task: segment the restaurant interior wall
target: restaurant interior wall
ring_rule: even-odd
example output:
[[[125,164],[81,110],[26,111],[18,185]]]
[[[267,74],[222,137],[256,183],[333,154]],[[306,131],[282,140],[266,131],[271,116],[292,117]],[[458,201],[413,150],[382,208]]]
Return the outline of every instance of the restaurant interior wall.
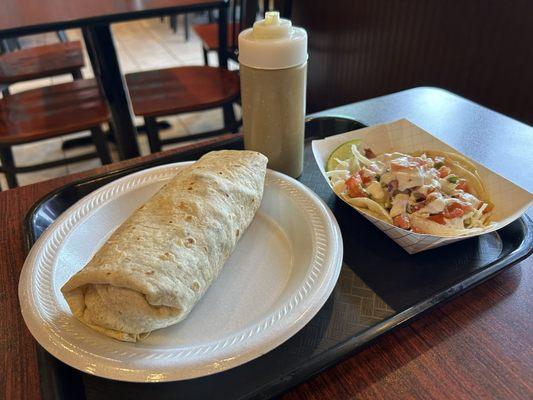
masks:
[[[529,0],[488,1],[484,0],[451,1],[429,0],[336,0],[329,2],[318,0],[293,0],[291,13],[294,24],[305,27],[309,34],[308,113],[417,86],[436,86],[450,90],[483,105],[528,123],[533,123],[533,50],[533,2]]]

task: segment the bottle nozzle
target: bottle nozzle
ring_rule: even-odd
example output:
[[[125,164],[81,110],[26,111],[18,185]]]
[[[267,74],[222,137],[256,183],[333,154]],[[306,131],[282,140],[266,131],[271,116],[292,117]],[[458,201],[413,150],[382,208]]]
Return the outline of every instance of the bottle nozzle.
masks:
[[[290,37],[292,26],[291,22],[288,20],[280,18],[280,13],[277,11],[269,11],[265,13],[265,20],[256,21],[253,26],[253,34],[256,39],[277,39],[286,38]]]
[[[265,13],[265,19],[264,21],[265,25],[279,25],[280,23],[280,15],[278,11],[269,11]]]

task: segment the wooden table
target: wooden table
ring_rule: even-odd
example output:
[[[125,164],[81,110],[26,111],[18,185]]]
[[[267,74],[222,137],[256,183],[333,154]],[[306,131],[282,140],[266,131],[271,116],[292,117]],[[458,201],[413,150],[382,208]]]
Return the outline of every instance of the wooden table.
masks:
[[[358,398],[363,399],[464,398],[524,399],[533,397],[533,323],[531,317],[533,306],[533,257],[524,261],[456,299],[435,309],[411,324],[396,330],[362,351],[287,393],[283,398],[290,399]],[[531,191],[533,187],[533,178],[529,174],[533,159],[533,129],[523,124],[439,89],[418,88],[330,110],[321,114],[349,116],[369,125],[405,117],[438,136],[445,136],[450,144]],[[0,379],[0,397],[8,399],[41,399],[39,375],[36,356],[36,343],[25,326],[20,313],[17,294],[18,279],[25,256],[22,222],[27,211],[34,202],[51,190],[74,180],[137,163],[148,158],[161,157],[156,154],[0,193],[0,212],[3,222],[0,237],[0,351],[3,356],[3,375]],[[234,141],[235,135],[226,135],[206,142]]]
[[[225,21],[219,24],[219,43],[225,43],[227,35],[227,10],[228,0],[152,0],[148,1],[128,0],[12,0],[2,0],[0,16],[0,39],[10,36],[17,36],[71,28],[82,28],[84,38],[95,76],[107,99],[112,116],[112,124],[116,137],[119,156],[124,159],[140,155],[137,140],[137,132],[133,122],[133,115],[128,91],[119,65],[110,27],[110,23],[163,15],[218,8],[219,12],[219,21]],[[219,62],[221,67],[227,67],[227,53],[222,47],[219,51]]]

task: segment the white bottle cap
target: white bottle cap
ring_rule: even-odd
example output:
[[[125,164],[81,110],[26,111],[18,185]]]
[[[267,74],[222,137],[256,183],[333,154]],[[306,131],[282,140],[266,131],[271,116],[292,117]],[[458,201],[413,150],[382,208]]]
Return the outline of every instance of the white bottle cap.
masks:
[[[297,27],[293,27],[291,21],[286,19],[281,19],[277,11],[265,12],[265,19],[254,23],[253,27],[245,30],[241,32],[238,38],[239,54],[239,63],[246,66],[259,69],[281,69],[290,68],[305,63],[308,57],[307,52],[307,34],[304,29]]]

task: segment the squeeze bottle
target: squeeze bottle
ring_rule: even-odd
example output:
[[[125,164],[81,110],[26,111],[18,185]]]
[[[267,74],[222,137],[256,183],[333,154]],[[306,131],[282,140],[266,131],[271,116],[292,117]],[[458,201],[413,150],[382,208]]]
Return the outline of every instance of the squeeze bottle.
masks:
[[[291,21],[280,18],[279,12],[265,12],[265,19],[255,22],[252,28],[244,30],[239,36],[239,55],[244,143],[245,149],[259,151],[269,158],[269,167],[296,178],[302,173],[303,164],[306,83],[307,61],[307,34],[304,29],[292,26]]]

